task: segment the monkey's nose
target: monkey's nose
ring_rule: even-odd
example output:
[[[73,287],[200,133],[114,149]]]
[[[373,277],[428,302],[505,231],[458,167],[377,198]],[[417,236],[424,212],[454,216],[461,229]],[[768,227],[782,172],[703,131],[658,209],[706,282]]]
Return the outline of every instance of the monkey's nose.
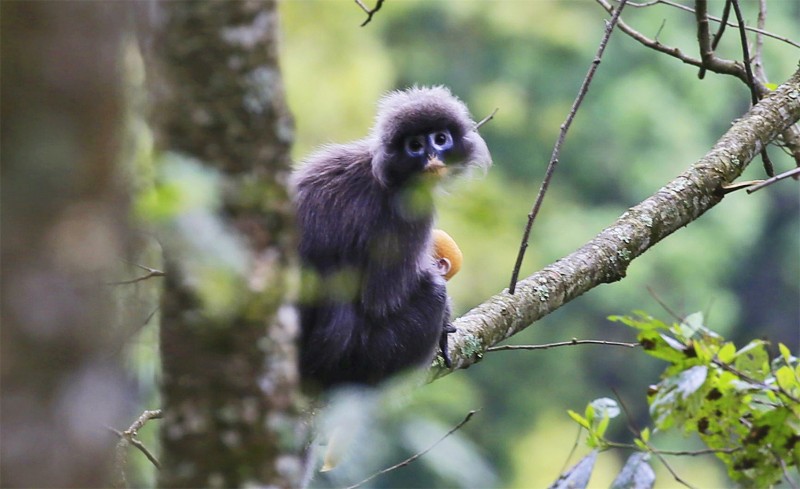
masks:
[[[446,166],[437,155],[433,154],[429,155],[428,159],[423,171],[440,177],[445,175],[447,172],[447,168]]]

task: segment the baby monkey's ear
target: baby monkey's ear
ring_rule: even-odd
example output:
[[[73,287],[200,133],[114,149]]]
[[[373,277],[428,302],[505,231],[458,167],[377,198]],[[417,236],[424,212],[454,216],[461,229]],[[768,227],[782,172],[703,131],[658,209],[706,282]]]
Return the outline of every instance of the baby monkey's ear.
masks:
[[[442,230],[438,229],[432,230],[433,242],[433,252],[439,272],[446,280],[450,280],[453,276],[459,272],[463,261],[463,254],[452,237]]]

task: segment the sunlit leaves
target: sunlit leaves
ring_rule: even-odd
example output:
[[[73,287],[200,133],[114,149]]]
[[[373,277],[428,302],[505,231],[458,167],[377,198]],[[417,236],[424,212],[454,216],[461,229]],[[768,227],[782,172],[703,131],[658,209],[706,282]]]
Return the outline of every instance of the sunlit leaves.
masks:
[[[668,362],[660,382],[648,390],[648,400],[655,429],[645,428],[639,432],[632,445],[615,443],[605,438],[609,419],[620,413],[615,401],[608,399],[598,399],[587,405],[584,416],[569,410],[569,416],[587,431],[587,446],[597,449],[620,447],[635,448],[642,452],[660,452],[651,443],[651,434],[679,428],[685,435],[697,435],[726,466],[731,479],[745,486],[768,487],[780,482],[789,467],[797,466],[800,458],[797,447],[800,437],[800,372],[797,359],[784,344],[778,344],[779,355],[770,361],[769,342],[755,339],[740,349],[706,327],[701,313],[695,313],[670,326],[638,310],[631,316],[614,316],[609,318],[638,330],[638,338],[647,354]],[[615,481],[614,487],[651,487],[653,483],[650,466],[634,470],[629,464],[644,461],[632,458]],[[642,485],[636,485],[636,477],[641,477]]]
[[[777,345],[780,355],[771,361],[768,342],[756,339],[739,349],[705,327],[702,315],[697,312],[670,326],[638,311],[632,316],[609,318],[635,328],[647,354],[670,363],[648,400],[657,432],[679,427],[686,434],[696,434],[726,464],[730,478],[747,486],[767,487],[783,479],[784,467],[796,466],[798,457],[795,447],[800,439],[800,384],[797,359],[785,345]],[[643,431],[636,445],[645,450],[650,433]]]

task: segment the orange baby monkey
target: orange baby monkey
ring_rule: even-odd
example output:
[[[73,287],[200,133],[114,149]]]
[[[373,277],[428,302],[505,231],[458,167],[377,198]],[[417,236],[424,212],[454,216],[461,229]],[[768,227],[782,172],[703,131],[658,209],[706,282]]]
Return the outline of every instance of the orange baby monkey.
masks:
[[[453,276],[459,272],[463,261],[463,255],[453,238],[444,231],[439,229],[432,230],[433,242],[433,253],[440,271],[446,280],[450,280]]]

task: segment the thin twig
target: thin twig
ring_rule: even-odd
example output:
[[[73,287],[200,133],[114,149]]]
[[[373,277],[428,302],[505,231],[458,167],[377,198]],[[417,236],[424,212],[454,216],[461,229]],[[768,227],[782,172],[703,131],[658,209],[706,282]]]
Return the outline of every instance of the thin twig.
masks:
[[[478,129],[485,124],[493,119],[497,112],[498,112],[499,108],[495,108],[489,115],[483,118],[483,119],[476,123],[474,129],[476,130]]]
[[[611,388],[626,417],[626,421],[630,430],[634,436],[641,439],[640,433],[642,433],[635,424],[634,420],[624,401],[615,388]],[[662,454],[655,450],[649,442],[643,439],[642,441],[651,453],[655,454],[677,482],[691,489],[695,488],[680,477],[664,458]]]
[[[751,93],[751,101],[753,105],[757,104],[760,97],[756,87],[756,83],[751,66],[750,60],[749,47],[746,32],[743,27],[745,22],[742,15],[738,0],[728,0],[731,2],[740,27],[739,29],[743,55],[743,62],[747,78],[747,83]],[[769,177],[775,176],[774,167],[768,155],[766,144],[761,151],[762,160],[765,171]]]
[[[559,472],[560,474],[564,474],[566,472],[569,465],[570,461],[574,455],[579,445],[582,432],[584,428],[579,425],[574,444],[573,445]]]
[[[661,4],[672,7],[694,14],[695,10],[691,7],[667,0],[655,0],[645,3],[640,3],[628,2],[629,6],[637,8],[649,7],[654,5]],[[800,44],[792,39],[769,32],[760,27],[757,28],[746,26],[745,29],[788,44],[796,48],[800,48]],[[715,22],[721,22],[723,19],[709,15],[708,19]],[[727,25],[730,27],[738,27],[738,25],[728,21]]]
[[[783,477],[792,489],[798,489],[798,485],[791,477],[789,473],[788,468],[783,458],[778,455],[773,451],[773,455],[778,461],[781,467],[783,473]]]
[[[726,195],[733,192],[743,189],[747,189],[753,186],[764,182],[763,178],[758,180],[752,180],[736,182],[728,184],[724,184],[720,186],[719,191],[722,195]]]
[[[159,469],[162,467],[157,458],[147,449],[137,437],[140,429],[150,420],[163,418],[163,410],[146,410],[140,416],[128,429],[122,432],[111,427],[106,427],[111,431],[121,438],[117,446],[118,453],[122,452],[126,445],[130,444],[140,450],[153,465]],[[120,470],[124,469],[121,466]]]
[[[736,62],[724,60],[714,57],[712,66],[707,64],[702,60],[686,54],[678,48],[662,44],[658,41],[651,39],[634,29],[620,19],[618,23],[620,30],[646,47],[673,57],[687,64],[700,68],[705,66],[712,72],[734,76],[747,83],[746,75],[741,64]],[[605,0],[594,0],[599,4],[608,12],[613,12],[613,6]],[[770,91],[764,86],[758,83],[757,87],[760,93],[767,93]]]
[[[440,443],[466,424],[478,410],[472,410],[467,413],[465,418],[434,443],[423,451],[416,454],[397,464],[382,470],[355,484],[347,487],[346,489],[353,489],[361,486],[379,476],[408,465],[423,456],[434,448]]]
[[[769,390],[775,393],[781,393],[793,402],[800,405],[800,400],[778,384],[777,387],[755,379],[740,371],[731,365],[714,358],[712,359],[712,363],[727,371],[736,375],[745,381],[763,390]]]
[[[681,323],[683,323],[686,318],[674,312],[657,294],[649,285],[646,288],[646,289],[653,299],[673,318]]]
[[[707,448],[709,449],[693,450],[665,450],[656,448],[648,445],[652,452],[668,456],[699,456],[721,454],[731,454],[743,450],[743,447],[736,447],[717,449]],[[607,446],[613,448],[628,449],[641,451],[640,447],[634,444],[606,441]]]
[[[761,83],[767,83],[768,81],[763,65],[763,57],[764,35],[760,32],[756,32],[755,43],[755,51],[753,59],[753,64],[755,76]],[[759,30],[763,30],[766,24],[767,8],[766,0],[759,0],[759,6],[757,20],[757,26]]]
[[[370,9],[364,5],[364,3],[360,0],[354,0],[355,2],[368,16],[365,21],[361,24],[361,28],[365,26],[371,21],[374,14],[380,10],[385,0],[377,0],[374,8]]]
[[[520,271],[529,239],[533,223],[538,213],[556,166],[559,160],[560,150],[567,133],[588,90],[589,86],[600,63],[607,44],[625,6],[626,0],[621,0],[619,7],[614,11],[610,20],[606,24],[605,32],[593,61],[582,83],[577,96],[565,121],[561,126],[559,136],[556,142],[542,183],[534,205],[528,216],[528,221],[525,229],[509,287],[509,294],[514,294]]]
[[[726,0],[721,20],[720,20],[718,29],[713,38],[711,44],[711,49],[715,51],[724,33],[728,20],[730,12],[732,0]],[[706,72],[706,68],[702,67],[698,74],[698,78],[703,79]],[[706,15],[706,23],[708,20],[708,15]]]
[[[122,285],[131,284],[143,281],[153,277],[162,277],[167,276],[165,272],[152,268],[139,264],[134,264],[138,267],[141,268],[148,273],[140,277],[128,280],[107,283],[107,285]]]
[[[640,343],[631,343],[603,340],[580,340],[572,338],[572,340],[538,345],[507,345],[490,347],[486,349],[487,352],[494,351],[525,350],[544,350],[558,347],[578,345],[595,345],[618,346],[632,348],[640,346]]]
[[[776,182],[796,175],[800,175],[800,167],[797,167],[765,180],[761,181],[758,183],[747,188],[746,192],[750,194],[770,185]]]

